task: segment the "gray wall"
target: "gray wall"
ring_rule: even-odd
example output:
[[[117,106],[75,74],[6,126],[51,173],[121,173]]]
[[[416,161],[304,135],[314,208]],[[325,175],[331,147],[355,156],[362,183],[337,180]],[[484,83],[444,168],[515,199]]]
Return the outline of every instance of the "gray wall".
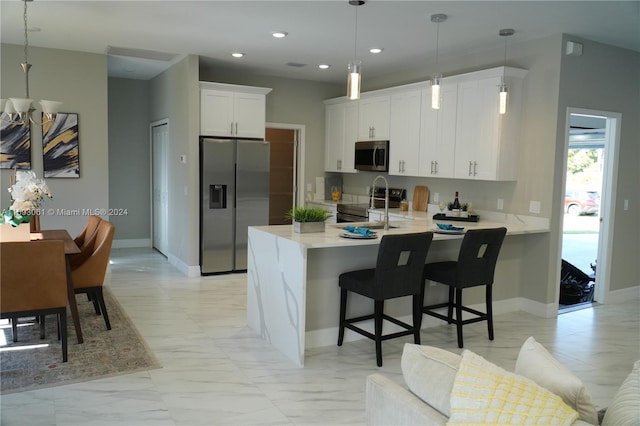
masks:
[[[107,56],[62,50],[29,47],[29,62],[33,64],[30,74],[30,95],[34,100],[46,99],[63,101],[62,112],[79,113],[79,136],[80,178],[54,178],[46,179],[54,198],[45,200],[42,207],[51,211],[41,218],[42,228],[67,229],[73,236],[85,227],[87,216],[82,214],[83,209],[109,209],[109,191],[107,107]],[[25,91],[24,75],[20,67],[23,57],[23,46],[1,44],[1,73],[2,79],[1,98],[24,97]],[[43,174],[41,126],[33,124],[31,128],[32,140],[32,168],[41,179]],[[9,207],[10,199],[7,190],[11,171],[1,170],[0,203],[2,208]],[[66,214],[61,211],[80,211],[79,215]],[[40,121],[38,111],[35,118]]]
[[[305,185],[299,190],[304,191],[307,183],[315,184],[315,176],[324,176],[324,145],[325,125],[323,100],[342,95],[343,87],[339,85],[264,76],[260,76],[237,73],[230,73],[218,70],[201,67],[200,74],[200,80],[233,84],[266,87],[274,89],[267,95],[266,121],[271,122],[301,125],[305,125],[305,162],[303,166],[305,171]]]
[[[116,225],[115,240],[137,240],[138,244],[150,239],[150,154],[149,117],[149,82],[145,81],[119,78],[108,78],[109,142],[109,198],[111,208],[126,209],[126,214],[109,218]]]
[[[194,274],[199,263],[198,240],[199,222],[198,173],[199,113],[198,57],[190,55],[150,81],[150,108],[149,117],[151,122],[169,119],[168,186],[169,218],[170,223],[168,243],[169,251],[169,261],[186,273]],[[180,155],[187,155],[187,164],[180,162]]]
[[[583,108],[622,113],[619,158],[616,185],[616,192],[612,195],[615,208],[614,213],[613,245],[611,271],[611,291],[639,285],[640,269],[639,255],[640,249],[640,173],[638,169],[640,164],[640,54],[626,50],[574,37],[565,36],[563,42],[567,40],[578,41],[584,44],[583,57],[563,56],[558,114],[558,135],[555,156],[562,159],[564,147],[563,143],[564,135],[559,133],[565,126],[567,107]],[[561,189],[560,182],[555,180],[554,193],[559,194]],[[625,199],[630,200],[629,210],[625,211],[622,206]],[[551,229],[558,229],[558,220],[553,220]],[[562,164],[556,164],[556,174],[561,170]],[[553,201],[560,202],[561,197],[555,196]],[[555,210],[561,209],[558,205]]]

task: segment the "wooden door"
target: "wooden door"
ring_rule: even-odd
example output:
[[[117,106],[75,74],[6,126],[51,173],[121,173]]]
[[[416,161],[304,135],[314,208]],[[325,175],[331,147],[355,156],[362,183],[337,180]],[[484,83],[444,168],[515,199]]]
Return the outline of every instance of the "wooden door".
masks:
[[[291,224],[291,220],[286,218],[287,212],[293,207],[294,203],[295,155],[295,147],[296,131],[292,129],[286,129],[266,128],[266,140],[270,142],[270,157],[269,214],[269,225]]]

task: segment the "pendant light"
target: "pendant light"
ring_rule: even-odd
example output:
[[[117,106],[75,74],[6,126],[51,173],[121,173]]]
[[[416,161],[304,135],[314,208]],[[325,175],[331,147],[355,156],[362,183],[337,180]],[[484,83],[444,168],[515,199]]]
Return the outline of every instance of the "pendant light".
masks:
[[[507,108],[507,96],[508,96],[506,84],[505,79],[506,68],[505,68],[502,75],[499,93],[499,114],[506,114]],[[503,29],[498,32],[500,36],[504,37],[504,67],[506,67],[507,50],[507,37],[514,34],[514,29]]]
[[[29,72],[32,66],[28,61],[28,47],[27,2],[32,0],[24,0],[23,16],[24,30],[24,61],[21,65],[25,78],[25,98],[18,98],[0,99],[0,112],[4,111],[9,117],[8,121],[2,117],[2,120],[13,125],[25,125],[30,121],[35,124],[42,124],[53,121],[62,103],[57,101],[43,100],[39,102],[42,108],[43,114],[43,119],[41,123],[33,118],[33,113],[35,110],[32,106],[33,100],[29,98]]]
[[[432,77],[431,88],[431,105],[432,109],[440,109],[441,105],[441,96],[440,92],[441,74],[437,73]],[[436,47],[436,70],[438,63],[439,39],[439,24],[447,19],[447,14],[433,14],[430,21],[437,24]]]
[[[357,7],[365,4],[365,0],[349,0],[349,5],[356,6],[355,21],[354,53],[353,60],[348,66],[347,97],[351,100],[356,100],[360,98],[361,76],[361,70],[362,66],[361,61],[357,61],[357,37],[358,11]]]

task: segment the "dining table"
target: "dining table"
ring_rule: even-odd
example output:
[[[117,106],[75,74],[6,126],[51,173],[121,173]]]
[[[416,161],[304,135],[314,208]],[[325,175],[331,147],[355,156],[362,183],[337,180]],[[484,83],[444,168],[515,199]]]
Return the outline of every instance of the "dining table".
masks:
[[[35,232],[31,232],[30,237],[31,241],[48,240],[63,240],[66,263],[67,285],[68,301],[71,312],[76,334],[77,340],[79,344],[83,343],[83,337],[80,322],[77,304],[70,266],[70,257],[81,252],[74,240],[66,230],[62,229],[56,229],[52,230],[39,230]]]

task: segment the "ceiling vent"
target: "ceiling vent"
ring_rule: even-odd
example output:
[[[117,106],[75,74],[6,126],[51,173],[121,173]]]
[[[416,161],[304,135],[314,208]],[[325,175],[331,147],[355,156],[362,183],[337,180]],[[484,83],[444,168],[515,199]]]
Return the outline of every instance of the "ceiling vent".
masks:
[[[298,63],[294,62],[289,62],[285,65],[292,67],[301,68],[307,66],[307,64]]]

